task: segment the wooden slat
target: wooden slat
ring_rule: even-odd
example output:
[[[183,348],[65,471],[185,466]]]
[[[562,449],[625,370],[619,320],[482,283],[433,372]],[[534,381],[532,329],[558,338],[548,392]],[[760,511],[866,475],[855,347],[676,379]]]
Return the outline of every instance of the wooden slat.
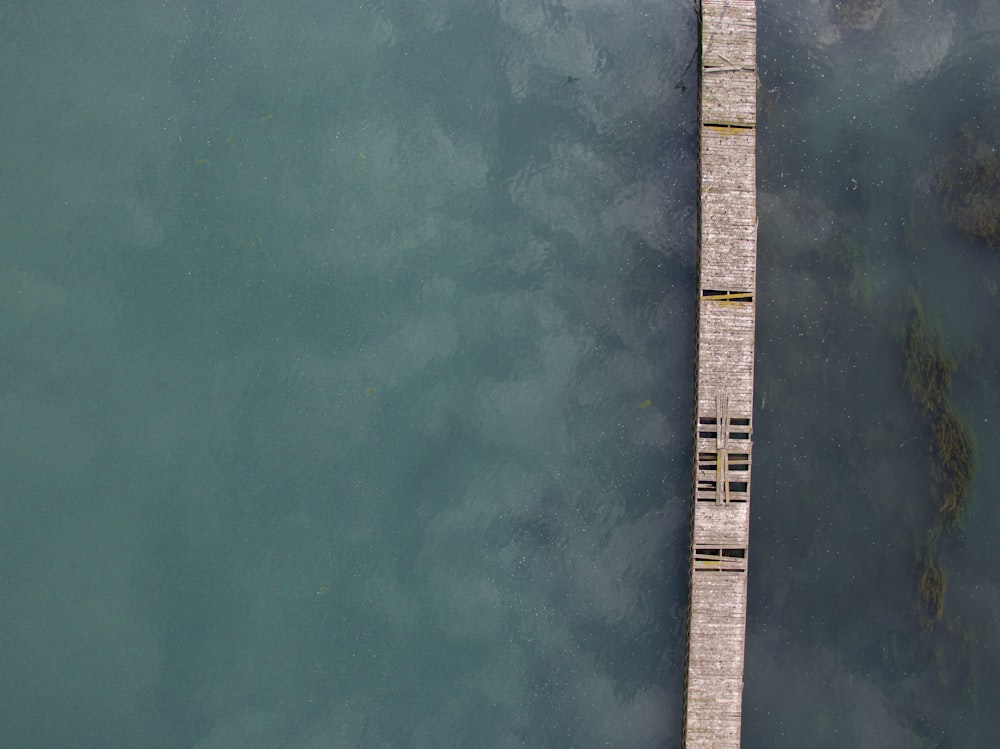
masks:
[[[701,748],[738,747],[740,735],[746,592],[746,574],[742,572],[699,572],[692,574],[686,702],[685,746],[689,749]]]
[[[749,502],[730,502],[723,505],[709,502],[697,502],[694,509],[692,541],[695,546],[718,545],[722,547],[746,547],[748,543],[748,528]]]
[[[754,304],[723,304],[711,301],[702,301],[699,310],[699,329],[697,355],[698,367],[697,371],[698,405],[699,414],[704,415],[714,412],[716,397],[721,394],[728,395],[730,414],[749,416],[752,410],[755,325]]]
[[[702,127],[700,143],[700,221],[699,232],[700,250],[699,279],[702,288],[733,291],[753,289],[755,285],[756,243],[755,129]]]
[[[756,109],[756,0],[702,0],[699,164],[699,280],[694,473],[692,503],[690,595],[684,717],[684,745],[688,748],[735,749],[740,743],[748,556],[755,329],[756,247],[757,237],[755,139]]]
[[[701,123],[706,124],[728,124],[742,126],[753,126],[756,122],[756,94],[757,78],[755,70],[745,69],[705,69],[701,87]]]
[[[702,46],[702,68],[717,68],[756,69],[756,0],[702,0],[701,5],[702,28],[701,32]]]

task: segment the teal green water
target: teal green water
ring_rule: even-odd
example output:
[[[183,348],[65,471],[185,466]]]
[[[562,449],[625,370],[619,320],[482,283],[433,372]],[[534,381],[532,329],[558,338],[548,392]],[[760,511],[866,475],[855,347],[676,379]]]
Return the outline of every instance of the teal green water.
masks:
[[[0,744],[21,747],[670,747],[679,744],[690,464],[695,208],[695,77],[685,70],[695,46],[696,20],[691,3],[414,0],[406,3],[258,2],[79,4],[49,1],[0,7],[0,599]],[[934,177],[963,126],[984,143],[1000,143],[1000,14],[989,0],[841,3],[761,2],[759,345],[744,747],[994,747],[998,742],[1000,580],[989,560],[998,531],[1000,377],[1000,256],[945,225]],[[957,527],[941,527],[933,495],[931,430],[904,388],[903,337],[914,298],[957,365],[949,401],[978,445],[970,505]],[[948,579],[940,621],[921,602],[917,584],[928,552]]]
[[[467,747],[664,745],[678,737],[682,677],[694,260],[694,87],[674,89],[694,48],[696,20],[689,6],[443,2],[387,3],[8,3],[0,12],[2,298],[0,420],[0,557],[2,564],[0,743],[14,747]]]

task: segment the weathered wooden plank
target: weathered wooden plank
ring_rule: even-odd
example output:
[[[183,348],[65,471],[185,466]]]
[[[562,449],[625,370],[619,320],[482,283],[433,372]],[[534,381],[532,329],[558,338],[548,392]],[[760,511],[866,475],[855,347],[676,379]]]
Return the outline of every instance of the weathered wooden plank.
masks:
[[[702,300],[699,310],[699,329],[697,353],[697,395],[699,416],[714,413],[716,396],[723,395],[728,397],[731,415],[748,416],[752,412],[755,327],[754,305],[743,303],[724,303]]]
[[[755,287],[757,215],[755,181],[755,129],[703,127],[700,140],[700,160],[701,164],[699,240],[700,244],[699,279],[702,288],[753,291]]]
[[[700,143],[700,158],[704,165],[701,171],[700,178],[702,191],[718,192],[723,191],[743,192],[752,196],[755,192],[755,128],[705,125],[701,130]]]
[[[696,502],[694,511],[692,541],[696,545],[710,545],[746,547],[749,539],[749,502],[731,502],[724,504],[717,504],[713,502]]]
[[[692,598],[686,691],[685,747],[738,747],[740,738],[746,584],[746,574],[742,572],[693,572],[692,577]]]
[[[702,68],[717,68],[756,69],[756,0],[701,0],[702,35]]]
[[[685,697],[684,740],[686,749],[740,747],[748,557],[755,328],[756,250],[757,234],[755,140],[756,106],[756,0],[702,0],[699,165],[699,301],[697,352],[694,485],[693,489],[691,579]]]
[[[700,119],[703,124],[753,126],[756,122],[756,97],[757,79],[756,72],[751,69],[708,68],[703,70],[700,99]]]

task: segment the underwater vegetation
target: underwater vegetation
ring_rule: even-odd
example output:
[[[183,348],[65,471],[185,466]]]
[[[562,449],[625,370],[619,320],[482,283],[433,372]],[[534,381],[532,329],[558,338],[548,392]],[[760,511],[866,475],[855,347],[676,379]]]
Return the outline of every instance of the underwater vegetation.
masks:
[[[962,423],[952,412],[946,411],[934,426],[934,441],[937,460],[937,469],[936,482],[939,486],[940,500],[939,510],[948,524],[952,524],[960,518],[969,494],[969,486],[973,476],[975,464],[975,451],[971,436]]]
[[[925,606],[924,617],[924,630],[928,631],[933,623],[941,621],[944,613],[945,594],[947,587],[946,576],[939,566],[933,553],[929,551],[920,558],[921,573],[918,588],[921,600]]]
[[[935,182],[938,192],[942,196],[945,215],[948,221],[972,241],[984,243],[993,250],[1000,250],[1000,152],[996,144],[977,138],[967,128],[962,130],[937,169]]]
[[[905,380],[915,404],[928,416],[932,418],[940,416],[947,408],[947,398],[955,365],[953,358],[946,352],[938,348],[932,340],[921,308],[916,306],[904,340],[906,361]]]
[[[919,301],[913,296],[910,321],[903,338],[905,365],[904,379],[913,401],[930,428],[933,458],[931,467],[932,491],[937,503],[938,518],[928,531],[926,544],[918,555],[918,592],[920,600],[922,628],[926,634],[943,618],[947,579],[937,560],[937,543],[943,529],[954,526],[960,519],[967,505],[976,462],[975,444],[972,436],[952,407],[950,400],[952,377],[956,367],[955,358],[939,343],[939,336],[928,322]]]
[[[846,287],[847,295],[853,303],[866,307],[870,306],[873,298],[872,277],[868,271],[867,255],[860,241],[850,229],[842,231],[838,241],[840,250],[837,261],[843,274],[846,278]]]
[[[904,337],[905,381],[913,400],[931,427],[933,437],[934,457],[932,472],[935,494],[938,500],[938,509],[945,524],[952,525],[959,519],[967,503],[971,481],[974,475],[976,455],[973,438],[951,406],[949,398],[955,363],[951,355],[937,342],[937,336],[927,322],[921,306],[915,299],[910,323]]]

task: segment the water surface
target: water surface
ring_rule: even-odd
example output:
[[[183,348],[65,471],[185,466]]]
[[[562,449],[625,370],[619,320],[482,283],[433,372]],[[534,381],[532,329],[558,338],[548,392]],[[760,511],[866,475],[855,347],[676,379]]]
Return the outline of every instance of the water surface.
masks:
[[[1000,739],[996,683],[1000,598],[997,573],[986,563],[999,528],[996,424],[1000,422],[1000,302],[996,294],[1000,256],[947,224],[937,183],[962,128],[997,144],[996,111],[1000,96],[1000,15],[990,2],[928,2],[761,3],[759,163],[760,239],[756,449],[744,731],[745,747],[808,746],[991,747]],[[978,445],[978,461],[965,514],[956,526],[946,528],[936,507],[932,427],[915,405],[904,383],[904,337],[919,304],[937,346],[957,364],[949,396],[950,406]],[[919,594],[919,583],[929,556],[948,580],[940,621]]]
[[[3,690],[0,719],[10,746],[384,747],[651,746],[677,742],[685,596],[694,255],[694,78],[677,87],[695,47],[693,8],[649,3],[421,2],[252,2],[95,4],[37,3],[0,11],[2,91],[2,428]]]

